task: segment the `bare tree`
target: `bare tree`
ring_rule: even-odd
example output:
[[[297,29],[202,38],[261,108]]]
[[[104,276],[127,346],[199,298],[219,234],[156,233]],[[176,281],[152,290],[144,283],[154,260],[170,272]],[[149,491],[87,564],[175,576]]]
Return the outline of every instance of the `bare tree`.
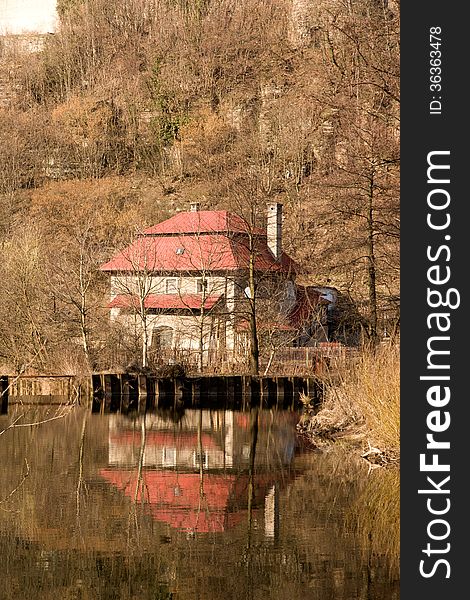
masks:
[[[3,281],[9,283],[1,288],[2,306],[7,309],[8,319],[3,319],[0,331],[3,358],[12,365],[16,372],[22,371],[25,364],[32,364],[30,360],[34,357],[34,366],[45,366],[48,353],[49,331],[47,324],[47,308],[43,303],[47,286],[43,264],[43,241],[35,225],[29,225],[19,229],[14,238],[4,245],[1,250],[2,255],[1,268]]]
[[[194,328],[198,349],[198,368],[202,372],[210,357],[210,351],[213,340],[225,346],[226,324],[228,316],[227,302],[230,302],[227,296],[228,288],[228,275],[223,273],[224,261],[227,250],[226,243],[214,236],[206,237],[200,230],[189,236],[181,236],[179,240],[181,251],[188,253],[188,264],[189,270],[184,273],[186,284],[177,289],[183,305],[192,313],[192,328]],[[223,324],[223,332],[219,331],[221,320]],[[213,307],[218,304],[223,296],[223,303],[217,307]]]
[[[98,317],[102,300],[102,293],[97,268],[102,258],[104,252],[102,246],[96,237],[96,232],[93,226],[93,221],[85,219],[83,222],[75,224],[70,236],[66,237],[67,245],[59,256],[52,255],[50,264],[51,280],[51,293],[53,297],[53,309],[56,322],[63,319],[65,327],[74,335],[77,331],[88,369],[93,369],[96,359],[93,346],[98,336],[96,329]]]
[[[137,235],[133,243],[119,254],[116,260],[118,261],[113,271],[111,282],[111,292],[115,302],[118,297],[116,309],[129,313],[134,319],[136,336],[141,342],[141,364],[143,368],[148,368],[149,361],[150,327],[154,320],[149,318],[149,312],[148,301],[150,296],[161,291],[162,282],[155,267],[158,263],[156,247],[148,237]]]

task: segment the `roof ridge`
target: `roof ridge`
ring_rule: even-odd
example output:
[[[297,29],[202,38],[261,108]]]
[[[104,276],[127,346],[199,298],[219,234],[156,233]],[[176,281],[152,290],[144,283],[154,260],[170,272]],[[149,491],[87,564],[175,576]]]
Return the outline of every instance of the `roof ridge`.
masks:
[[[245,218],[235,212],[225,209],[220,210],[212,210],[182,211],[156,224],[145,229],[141,235],[144,237],[167,235],[192,235],[200,233],[250,233],[251,227]],[[255,226],[252,231],[257,235],[266,235],[265,230]]]

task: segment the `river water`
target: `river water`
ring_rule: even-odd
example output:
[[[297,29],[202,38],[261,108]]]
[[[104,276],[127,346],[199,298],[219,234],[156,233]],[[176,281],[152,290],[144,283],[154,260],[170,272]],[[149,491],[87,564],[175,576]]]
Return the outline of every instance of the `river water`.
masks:
[[[366,462],[337,447],[321,451],[303,448],[294,428],[301,414],[295,411],[254,409],[250,411],[208,410],[155,411],[145,415],[95,414],[80,408],[43,407],[35,410],[17,406],[0,419],[0,547],[2,562],[1,600],[32,598],[36,600],[100,599],[165,600],[173,599],[392,600],[399,599],[397,479],[381,469],[369,470]]]

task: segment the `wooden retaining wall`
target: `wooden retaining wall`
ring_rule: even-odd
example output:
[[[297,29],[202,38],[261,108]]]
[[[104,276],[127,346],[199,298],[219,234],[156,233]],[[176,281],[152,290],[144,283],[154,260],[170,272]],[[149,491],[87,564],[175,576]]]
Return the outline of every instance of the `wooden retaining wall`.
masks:
[[[263,406],[296,407],[301,405],[301,393],[310,398],[313,404],[319,404],[322,396],[322,386],[318,379],[301,377],[203,376],[162,377],[117,373],[96,373],[86,380],[79,381],[73,376],[25,376],[10,378],[6,376],[0,377],[0,388],[1,410],[4,415],[8,411],[8,404],[53,404],[76,403],[90,407],[93,412],[128,412],[134,410],[142,412],[162,407],[202,407],[207,408],[223,406],[227,408],[242,409],[252,406]]]
[[[119,374],[96,374],[92,376],[93,390],[93,411],[121,411],[154,409],[160,407],[202,407],[225,406],[229,408],[241,409],[251,406],[265,406],[294,407],[301,406],[300,395],[304,394],[316,405],[322,400],[322,385],[316,378],[294,377],[210,376],[193,376],[166,378]]]
[[[74,403],[85,405],[91,405],[92,389],[91,381],[79,380],[73,375],[49,375],[35,376],[22,375],[20,376],[0,376],[0,389],[1,413],[6,414],[9,405],[22,404],[45,405],[56,404],[60,405]]]

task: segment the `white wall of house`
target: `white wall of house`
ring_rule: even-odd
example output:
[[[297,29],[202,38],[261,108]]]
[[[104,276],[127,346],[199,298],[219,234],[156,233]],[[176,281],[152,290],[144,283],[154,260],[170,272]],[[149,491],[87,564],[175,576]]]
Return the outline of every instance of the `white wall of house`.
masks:
[[[200,351],[201,332],[206,363],[209,356],[208,350],[218,350],[237,351],[243,355],[243,349],[249,345],[247,333],[240,329],[238,322],[248,315],[244,293],[247,283],[246,279],[235,274],[231,277],[200,274],[179,276],[147,275],[142,276],[132,275],[112,275],[111,280],[111,300],[118,295],[136,295],[149,294],[178,296],[200,294],[202,304],[203,297],[223,295],[223,311],[216,308],[201,315],[197,307],[192,314],[150,314],[146,316],[149,348],[151,352],[159,345],[155,343],[159,333],[166,329],[166,343],[171,331],[171,344],[167,349],[171,351],[192,353],[196,356]],[[273,281],[266,279],[262,284],[266,290],[259,289],[260,297],[258,307],[261,312],[267,311],[265,317],[273,323],[281,323],[283,318],[291,311],[296,301],[296,287],[292,281]],[[127,309],[112,308],[111,313],[111,320],[118,321],[137,335],[141,335],[143,326],[140,316]],[[326,338],[323,329],[323,318],[319,318],[314,336],[299,332],[303,345],[311,345]]]
[[[152,349],[156,344],[156,338],[162,330],[172,329],[172,338],[171,345],[167,350],[176,350],[196,352],[200,351],[200,338],[202,332],[203,347],[204,351],[221,348],[225,342],[226,349],[233,350],[233,328],[230,332],[229,339],[224,341],[220,336],[216,325],[220,317],[207,313],[202,317],[198,315],[187,315],[169,314],[147,315],[147,328],[149,339],[149,348]],[[130,331],[135,331],[138,335],[142,330],[142,323],[138,316],[133,314],[121,314],[116,317]],[[223,334],[223,326],[219,332]]]
[[[235,312],[235,299],[239,294],[238,287],[233,279],[222,276],[210,276],[203,274],[179,276],[143,275],[111,275],[111,300],[120,295],[135,295],[139,297],[150,294],[163,295],[175,295],[180,296],[192,294],[201,294],[201,304],[204,297],[222,295],[225,299],[228,314]],[[233,318],[220,317],[215,313],[205,312],[202,317],[197,308],[194,315],[167,314],[147,314],[147,329],[149,337],[149,347],[152,347],[154,332],[159,328],[169,328],[173,329],[172,349],[196,352],[200,350],[201,330],[203,341],[204,351],[223,347],[227,350],[233,350],[235,341]],[[112,308],[110,312],[111,320],[120,322],[138,335],[142,330],[142,323],[138,315],[127,312],[122,312],[120,308]],[[222,328],[223,338],[219,336],[217,322],[222,319],[226,325]]]
[[[205,296],[226,294],[228,298],[233,298],[234,294],[234,284],[233,280],[220,276],[208,276],[199,274],[192,276],[156,276],[144,274],[140,276],[134,275],[111,275],[111,301],[118,295],[136,294],[138,297],[142,294],[178,294],[180,295],[202,293],[202,286],[205,286]]]

